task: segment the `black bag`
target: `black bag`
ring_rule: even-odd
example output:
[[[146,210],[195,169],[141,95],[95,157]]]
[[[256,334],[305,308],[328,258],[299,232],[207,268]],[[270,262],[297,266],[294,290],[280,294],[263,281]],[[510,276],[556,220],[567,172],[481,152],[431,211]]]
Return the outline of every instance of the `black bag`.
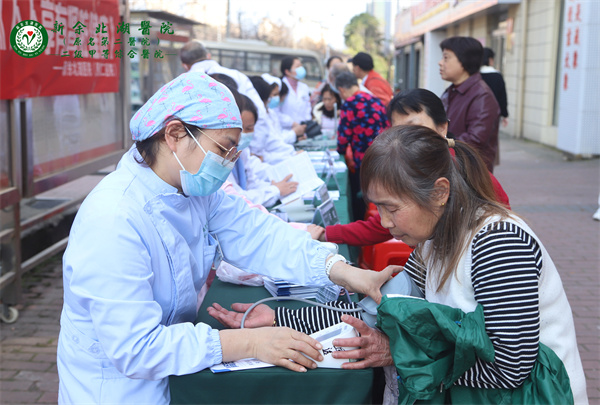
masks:
[[[322,134],[320,125],[315,121],[314,120],[310,120],[308,121],[302,121],[301,123],[302,125],[306,125],[305,134],[308,138],[313,138],[317,136]]]

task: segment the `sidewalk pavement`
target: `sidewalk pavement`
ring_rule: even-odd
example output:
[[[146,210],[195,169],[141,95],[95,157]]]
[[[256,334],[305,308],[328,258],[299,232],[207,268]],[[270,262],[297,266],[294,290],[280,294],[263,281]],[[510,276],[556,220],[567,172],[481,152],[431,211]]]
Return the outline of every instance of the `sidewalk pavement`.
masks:
[[[561,275],[574,315],[579,347],[586,376],[590,404],[600,404],[600,248],[600,222],[592,220],[592,216],[596,209],[600,187],[600,159],[566,161],[560,152],[535,143],[508,138],[501,138],[501,163],[494,173],[509,196],[513,210],[525,219],[540,238],[553,259]],[[0,324],[0,404],[40,404],[57,402],[58,380],[56,365],[56,348],[59,330],[59,321],[62,304],[62,276],[60,254],[27,274],[23,281],[23,304],[19,307],[20,315],[15,324]]]

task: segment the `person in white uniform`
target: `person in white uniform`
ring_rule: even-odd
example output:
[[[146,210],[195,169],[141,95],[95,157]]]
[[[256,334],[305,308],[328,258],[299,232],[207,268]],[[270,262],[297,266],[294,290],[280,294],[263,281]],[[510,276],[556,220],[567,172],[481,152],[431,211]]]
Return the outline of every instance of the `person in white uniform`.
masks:
[[[257,106],[259,117],[255,127],[255,137],[250,147],[253,154],[261,156],[263,147],[260,141],[266,138],[269,132],[268,124],[265,117],[266,111],[257,92],[247,76],[239,71],[221,66],[217,61],[211,59],[211,55],[201,42],[195,40],[191,40],[184,45],[179,53],[183,68],[187,71],[206,73],[210,75],[218,73],[226,75],[230,77],[236,82],[238,92],[250,98]]]
[[[291,173],[283,180],[276,182],[263,180],[254,173],[251,167],[246,169],[245,164],[244,155],[248,153],[248,147],[253,137],[254,126],[257,120],[257,111],[253,102],[247,97],[240,94],[237,103],[241,113],[241,117],[243,126],[240,141],[238,145],[238,150],[242,150],[240,156],[227,180],[236,191],[239,194],[243,195],[253,202],[268,207],[273,206],[282,197],[284,197],[296,191],[299,183],[291,180],[292,175]],[[235,90],[231,92],[235,94]]]
[[[286,328],[268,328],[216,331],[205,324],[194,324],[198,295],[213,265],[217,265],[222,254],[228,262],[245,271],[282,278],[303,285],[324,286],[335,283],[380,300],[380,287],[393,271],[378,273],[350,267],[341,256],[335,255],[305,232],[294,229],[276,218],[249,207],[241,198],[227,195],[220,189],[239,154],[237,150],[241,129],[240,113],[229,89],[201,73],[188,72],[167,83],[143,105],[129,122],[134,144],[121,160],[116,170],[104,178],[82,203],[73,224],[63,262],[64,298],[57,354],[60,404],[87,403],[169,404],[170,400],[168,376],[194,373],[221,362],[253,357],[300,372],[317,366],[302,353],[318,360],[320,344],[306,335]],[[201,97],[210,101],[199,102]]]
[[[280,68],[282,75],[282,82],[288,86],[289,92],[284,102],[279,107],[281,112],[289,116],[295,122],[301,123],[311,119],[311,115],[310,92],[309,87],[304,83],[300,81],[306,77],[306,70],[302,65],[300,58],[291,56],[287,56],[282,59]]]
[[[280,104],[284,102],[286,97],[289,92],[287,85],[285,86],[286,92],[282,94],[283,85],[280,78],[265,73],[260,76],[270,87],[270,93],[267,101],[266,102],[266,107],[269,113],[276,115],[279,129],[283,139],[286,143],[293,144],[300,140],[306,139],[305,133],[306,125],[295,122],[288,116],[282,113],[279,108]],[[260,92],[255,81],[251,77],[251,82],[252,80],[260,96]]]

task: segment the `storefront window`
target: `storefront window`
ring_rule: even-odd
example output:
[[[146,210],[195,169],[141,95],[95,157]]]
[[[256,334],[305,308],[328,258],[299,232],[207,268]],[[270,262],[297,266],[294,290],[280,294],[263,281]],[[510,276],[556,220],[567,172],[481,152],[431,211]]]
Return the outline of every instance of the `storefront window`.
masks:
[[[33,98],[32,102],[34,179],[38,179],[106,155],[123,148],[123,135],[119,109],[122,104],[119,100],[119,93],[92,93]]]

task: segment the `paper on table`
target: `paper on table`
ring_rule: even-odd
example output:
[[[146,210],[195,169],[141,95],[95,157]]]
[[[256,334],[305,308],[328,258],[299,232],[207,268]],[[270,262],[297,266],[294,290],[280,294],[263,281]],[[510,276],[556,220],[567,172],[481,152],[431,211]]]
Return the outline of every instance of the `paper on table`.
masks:
[[[304,194],[321,186],[324,182],[317,174],[307,152],[302,152],[269,168],[270,173],[270,177],[276,181],[280,181],[290,174],[294,176],[289,180],[299,182],[298,189],[293,193],[280,199],[284,205],[299,198]]]
[[[327,169],[328,170],[332,170],[336,173],[342,173],[346,171],[347,167],[345,163],[340,161],[334,161],[332,166],[329,165],[329,162],[325,161],[321,161],[317,162],[313,161],[313,165],[315,169],[316,172],[321,173],[325,173]]]
[[[336,151],[310,151],[306,153],[308,153],[310,158],[312,162],[317,161],[317,162],[327,160],[328,158],[332,158],[335,161],[339,160],[339,153]]]
[[[253,358],[249,358],[231,362],[224,362],[220,364],[210,367],[211,371],[214,373],[219,373],[233,371],[237,371],[251,369],[270,367],[274,367],[274,365]]]
[[[333,200],[335,201],[339,200],[340,196],[340,191],[338,190],[328,190],[329,197]],[[314,199],[316,191],[310,191],[312,192],[308,192],[303,195],[303,198],[305,201],[309,201]]]

